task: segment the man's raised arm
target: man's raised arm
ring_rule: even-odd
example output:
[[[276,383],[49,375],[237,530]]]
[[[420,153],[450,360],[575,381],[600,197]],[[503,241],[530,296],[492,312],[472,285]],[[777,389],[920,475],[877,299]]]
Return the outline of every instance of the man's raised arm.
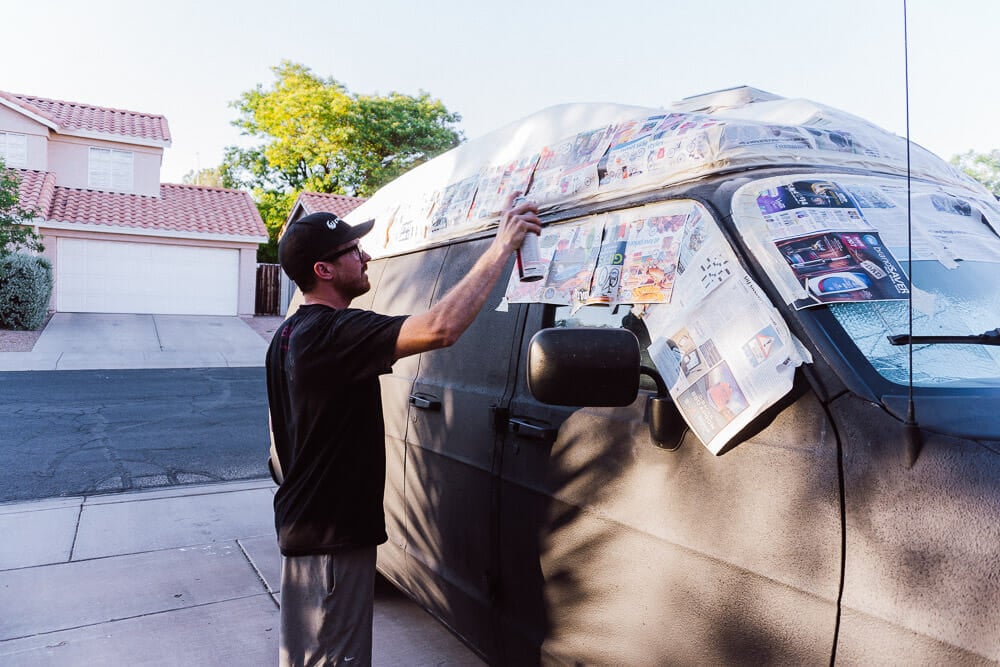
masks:
[[[439,301],[426,312],[410,316],[403,324],[397,340],[395,355],[396,359],[430,350],[446,347],[455,343],[471,324],[484,305],[485,301],[501,274],[511,253],[520,248],[526,233],[540,233],[541,228],[536,205],[531,202],[522,202],[514,207],[513,202],[518,193],[513,193],[508,200],[501,216],[496,236],[487,250],[477,261],[468,274],[464,277]]]

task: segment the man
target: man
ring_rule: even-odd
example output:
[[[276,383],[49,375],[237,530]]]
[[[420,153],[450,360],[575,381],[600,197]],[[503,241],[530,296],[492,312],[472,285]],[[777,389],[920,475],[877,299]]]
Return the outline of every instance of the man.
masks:
[[[267,387],[274,442],[284,477],[274,499],[276,528],[282,556],[280,662],[284,665],[341,664],[370,665],[376,547],[387,540],[383,506],[385,471],[384,426],[378,376],[390,372],[392,363],[402,357],[452,345],[473,321],[502,272],[511,253],[520,247],[526,233],[541,233],[536,206],[528,201],[513,207],[513,196],[506,204],[493,242],[465,277],[425,314],[392,317],[349,307],[352,300],[371,289],[366,270],[369,257],[361,248],[360,239],[372,229],[372,221],[353,226],[328,213],[310,214],[289,225],[279,243],[279,260],[284,271],[301,289],[305,302],[277,331],[269,347],[266,361]]]

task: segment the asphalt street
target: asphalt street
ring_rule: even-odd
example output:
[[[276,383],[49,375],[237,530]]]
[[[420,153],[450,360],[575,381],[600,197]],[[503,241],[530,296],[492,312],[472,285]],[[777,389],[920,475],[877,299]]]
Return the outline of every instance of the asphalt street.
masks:
[[[280,558],[274,533],[273,486],[265,469],[268,443],[263,359],[268,342],[238,317],[55,313],[31,352],[0,353],[0,532],[11,539],[0,540],[0,665],[274,665],[276,660]],[[380,665],[483,665],[456,637],[400,592],[385,584],[376,588],[374,662]]]
[[[268,476],[266,465],[268,438],[264,369],[260,367],[222,368],[15,372],[0,373],[0,502],[123,491],[187,484],[255,479]]]

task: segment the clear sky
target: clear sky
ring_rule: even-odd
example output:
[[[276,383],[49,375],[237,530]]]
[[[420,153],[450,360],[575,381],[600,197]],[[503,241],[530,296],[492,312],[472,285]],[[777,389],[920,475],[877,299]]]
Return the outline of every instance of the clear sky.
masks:
[[[225,146],[245,142],[230,124],[236,116],[229,103],[258,84],[272,85],[272,67],[287,58],[362,94],[426,91],[463,117],[461,128],[470,139],[548,106],[568,102],[611,102],[659,107],[691,95],[746,84],[787,97],[803,97],[854,113],[898,134],[905,134],[903,0],[632,0],[513,0],[485,3],[474,0],[178,0],[147,4],[126,0],[21,0],[4,3],[0,90],[166,115],[174,141],[164,157],[162,180],[176,183],[190,170],[218,165]],[[909,0],[910,136],[946,159],[959,152],[999,149],[997,59],[1000,2],[993,0]]]

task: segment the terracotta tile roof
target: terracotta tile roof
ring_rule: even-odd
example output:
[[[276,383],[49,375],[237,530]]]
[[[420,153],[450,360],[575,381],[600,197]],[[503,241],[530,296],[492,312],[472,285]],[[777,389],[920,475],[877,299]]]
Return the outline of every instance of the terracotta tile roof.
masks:
[[[155,231],[186,232],[196,236],[215,235],[258,237],[266,241],[267,232],[259,213],[249,194],[240,191],[194,186],[161,184],[159,198],[136,195],[57,187],[46,219],[65,222],[84,223]]]
[[[21,201],[26,205],[37,207],[43,219],[49,222],[72,223],[105,226],[109,232],[115,231],[127,233],[129,229],[185,235],[195,238],[208,236],[243,237],[249,242],[267,242],[267,231],[252,198],[246,192],[217,188],[170,184],[161,184],[159,197],[78,189],[56,186],[54,173],[13,169],[21,179]]]
[[[298,206],[302,206],[303,214],[307,215],[318,212],[329,212],[341,217],[345,216],[354,209],[361,205],[367,199],[342,195],[311,192],[301,192],[292,208],[293,213]]]
[[[19,180],[19,199],[22,206],[35,211],[42,216],[50,208],[56,185],[55,173],[21,169],[9,169]]]
[[[49,99],[0,91],[0,97],[56,125],[59,131],[70,133],[77,131],[124,136],[170,144],[171,138],[166,118],[160,115],[94,106],[87,104]]]

